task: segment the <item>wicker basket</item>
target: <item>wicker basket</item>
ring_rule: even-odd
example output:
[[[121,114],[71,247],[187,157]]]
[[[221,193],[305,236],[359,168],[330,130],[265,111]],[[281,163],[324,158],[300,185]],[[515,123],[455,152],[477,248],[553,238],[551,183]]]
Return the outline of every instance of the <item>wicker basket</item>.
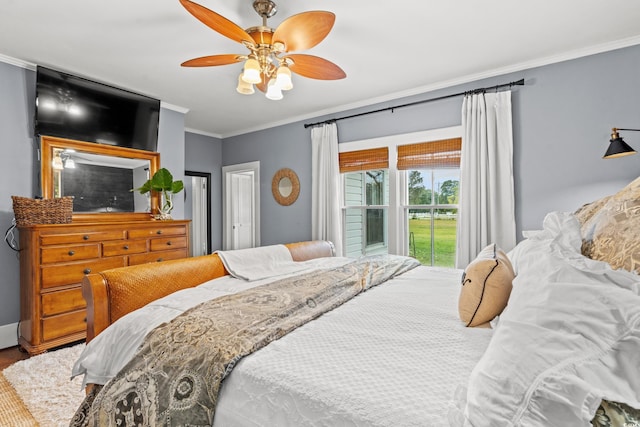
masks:
[[[73,202],[73,197],[68,196],[66,197],[50,199],[35,199],[17,196],[12,196],[14,213],[17,227],[19,227],[37,224],[61,224],[72,222]]]

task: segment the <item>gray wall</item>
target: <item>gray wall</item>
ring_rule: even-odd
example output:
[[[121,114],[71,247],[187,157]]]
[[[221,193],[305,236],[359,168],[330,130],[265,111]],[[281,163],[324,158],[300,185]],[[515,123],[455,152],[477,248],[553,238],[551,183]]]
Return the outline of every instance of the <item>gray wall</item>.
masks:
[[[179,112],[163,108],[161,108],[160,115],[158,139],[158,152],[160,152],[160,157],[161,167],[167,168],[171,172],[174,181],[180,180],[184,181],[185,157],[184,114]],[[184,213],[184,197],[174,197],[174,208],[171,214],[174,219],[180,219],[185,218]]]
[[[33,123],[35,88],[35,73],[8,64],[0,63],[0,153],[0,223],[3,232],[10,227],[13,216],[11,195],[28,196],[35,194],[36,178],[33,173],[34,156],[37,151],[33,139]],[[0,325],[17,322],[19,318],[19,255],[3,242],[0,246],[0,314]],[[17,241],[18,235],[16,230],[15,235]]]
[[[574,210],[582,204],[614,191],[640,175],[640,159],[638,155],[604,161],[602,157],[607,147],[611,127],[640,128],[640,86],[637,79],[640,74],[640,45],[518,72],[391,102],[305,121],[307,123],[415,101],[525,78],[526,86],[513,89],[514,164],[517,232],[520,237],[523,230],[540,228],[544,215],[551,210]],[[300,122],[249,134],[223,139],[222,155],[224,165],[261,160],[261,238],[263,244],[310,239],[311,198],[310,131]],[[344,120],[338,122],[339,141],[345,142],[459,125],[462,101],[460,97]],[[271,178],[279,167],[290,167],[298,173],[301,185],[300,198],[291,207],[280,207],[271,196]],[[640,133],[627,132],[624,139],[636,149],[640,149]]]
[[[222,178],[221,174],[222,160],[222,144],[221,139],[188,132],[185,135],[185,169],[194,172],[211,173],[211,179],[210,187],[211,195],[211,239],[211,252],[222,248]],[[185,217],[191,218],[190,201],[187,196],[185,203]]]
[[[255,161],[260,161],[260,188],[261,244],[266,245],[298,241],[311,239],[311,147],[309,130],[303,128],[302,124],[292,124],[226,139],[222,142],[222,158],[225,166]],[[286,167],[295,171],[300,180],[300,191],[298,199],[291,206],[281,206],[273,198],[271,188],[272,176],[280,169]]]

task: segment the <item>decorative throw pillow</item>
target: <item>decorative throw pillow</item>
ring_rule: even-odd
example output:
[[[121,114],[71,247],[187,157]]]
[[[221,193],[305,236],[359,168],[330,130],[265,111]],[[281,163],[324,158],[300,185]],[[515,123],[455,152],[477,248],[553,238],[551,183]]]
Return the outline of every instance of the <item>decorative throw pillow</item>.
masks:
[[[602,198],[586,204],[577,209],[574,214],[580,223],[583,227],[588,225],[592,220],[592,218],[598,214],[600,210],[607,202],[612,196],[606,196]]]
[[[462,278],[462,287],[459,299],[459,317],[468,326],[474,327],[478,326],[487,327],[489,322],[501,313],[506,306],[511,292],[513,279],[515,275],[510,261],[505,253],[495,244],[491,244],[482,250],[472,262],[466,268]]]
[[[582,242],[581,253],[585,256],[591,258],[593,232],[598,220],[601,209],[602,209],[612,196],[606,196],[602,198],[586,204],[576,210],[574,214],[580,223],[580,230],[582,238]]]
[[[594,417],[591,422],[593,427],[623,427],[640,426],[640,410],[621,403],[603,400],[598,408]]]
[[[593,259],[608,262],[613,269],[623,269],[640,273],[640,178],[638,178],[609,198],[596,214],[587,222],[588,229],[583,234],[583,254]]]

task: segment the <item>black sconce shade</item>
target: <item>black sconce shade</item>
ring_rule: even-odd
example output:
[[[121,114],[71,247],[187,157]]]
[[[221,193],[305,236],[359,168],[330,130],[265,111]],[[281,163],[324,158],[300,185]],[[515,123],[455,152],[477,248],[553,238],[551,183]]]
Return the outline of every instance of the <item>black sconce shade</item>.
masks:
[[[617,131],[620,130],[630,130],[634,131],[637,129],[627,129],[613,128],[611,136],[610,144],[603,158],[605,159],[616,158],[634,154],[637,152],[625,142],[619,135]]]

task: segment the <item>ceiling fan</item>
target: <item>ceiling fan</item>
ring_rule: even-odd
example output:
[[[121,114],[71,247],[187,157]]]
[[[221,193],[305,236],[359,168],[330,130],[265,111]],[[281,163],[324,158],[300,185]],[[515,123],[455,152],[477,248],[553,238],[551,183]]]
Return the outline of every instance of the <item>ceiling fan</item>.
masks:
[[[282,99],[282,90],[292,89],[291,72],[305,77],[322,80],[338,80],[346,77],[346,73],[337,65],[325,59],[316,56],[291,52],[309,49],[315,46],[325,38],[333,27],[336,15],[327,11],[312,11],[300,13],[287,18],[275,30],[267,25],[267,19],[275,15],[277,11],[276,4],[270,0],[255,0],[252,7],[262,18],[262,25],[243,29],[233,22],[203,6],[189,0],[179,0],[185,9],[210,28],[227,37],[244,45],[250,52],[246,54],[223,54],[199,57],[181,63],[185,67],[201,67],[225,65],[245,61],[243,70],[238,79],[237,91],[243,94],[254,94],[254,85],[271,99]]]

